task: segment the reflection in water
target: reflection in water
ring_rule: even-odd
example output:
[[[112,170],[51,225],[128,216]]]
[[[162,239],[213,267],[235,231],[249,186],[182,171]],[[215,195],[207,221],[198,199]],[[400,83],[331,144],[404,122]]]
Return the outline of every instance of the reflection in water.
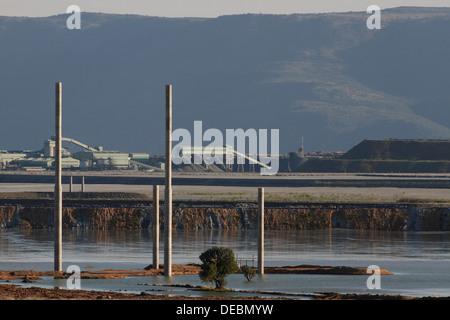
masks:
[[[337,229],[331,230],[265,231],[265,250],[266,266],[284,263],[302,264],[312,260],[325,260],[330,262],[338,260],[388,260],[427,259],[450,260],[450,250],[448,246],[450,232],[392,232]],[[65,230],[63,234],[63,256],[65,261],[100,262],[108,263],[123,262],[139,265],[151,262],[153,230],[112,230],[108,231],[90,230]],[[257,253],[256,231],[244,230],[209,230],[197,231],[175,230],[173,234],[173,263],[199,263],[198,255],[212,246],[222,246],[231,248],[239,258],[251,260]],[[48,230],[0,230],[0,262],[53,262],[53,233]],[[161,234],[160,247],[163,255],[163,234]]]
[[[336,229],[328,230],[265,231],[265,266],[299,265],[303,264],[342,265],[364,267],[374,264],[393,272],[394,276],[383,277],[382,283],[383,293],[393,293],[413,295],[450,295],[450,273],[450,261],[449,232],[388,232]],[[63,268],[76,263],[82,270],[119,269],[136,269],[141,270],[152,261],[152,230],[124,230],[108,231],[86,230],[63,230]],[[257,250],[256,231],[237,230],[233,231],[217,230],[190,231],[173,230],[173,264],[199,263],[199,254],[213,246],[224,246],[233,249],[239,260],[248,264],[256,263]],[[0,270],[53,270],[53,233],[48,230],[4,230],[0,231]],[[229,284],[234,288],[290,292],[314,292],[323,291],[348,292],[367,292],[365,276],[298,275],[266,275],[262,277],[256,277],[252,283],[247,283],[241,275],[232,275]],[[148,284],[186,283],[201,284],[197,275],[192,276],[180,276],[169,279],[162,277],[148,277],[144,279],[128,279],[109,281],[83,281],[84,288],[98,289],[98,285],[107,290],[144,290],[138,284],[144,282]],[[55,286],[54,279],[40,281],[40,285]],[[163,258],[163,233],[161,233],[160,253]],[[153,290],[161,290],[161,286],[155,286]]]

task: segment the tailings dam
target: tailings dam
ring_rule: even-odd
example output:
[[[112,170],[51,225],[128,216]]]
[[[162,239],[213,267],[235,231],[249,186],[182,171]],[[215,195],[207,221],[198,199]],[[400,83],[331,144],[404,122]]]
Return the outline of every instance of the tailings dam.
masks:
[[[265,201],[265,230],[300,230],[345,228],[350,229],[395,231],[450,231],[450,207],[448,203],[346,203],[279,201]],[[93,229],[97,230],[142,229],[153,228],[151,199],[63,199],[63,229]],[[240,229],[249,230],[257,228],[257,203],[253,201],[227,201],[179,200],[173,202],[173,228],[183,230],[235,230]],[[0,228],[49,229],[53,228],[53,199],[48,198],[18,198],[0,199]],[[160,213],[161,228],[164,224],[164,206],[161,200]]]

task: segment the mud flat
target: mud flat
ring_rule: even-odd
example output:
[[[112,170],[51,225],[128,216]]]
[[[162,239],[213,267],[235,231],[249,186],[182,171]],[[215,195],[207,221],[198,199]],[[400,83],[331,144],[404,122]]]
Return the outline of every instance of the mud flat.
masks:
[[[103,292],[83,290],[51,289],[34,287],[28,288],[12,285],[0,284],[0,300],[203,300],[264,300],[264,297],[244,297],[210,296],[197,297],[185,296],[157,295],[149,294],[145,292],[138,294],[113,292],[111,291]],[[311,298],[314,300],[450,300],[450,297],[413,297],[396,295],[366,294],[350,294],[328,293],[318,293]],[[290,300],[284,297],[275,298],[271,297],[270,300]]]
[[[339,266],[298,265],[300,266],[267,267],[264,269],[266,274],[323,274],[346,275],[368,275],[367,268]],[[152,269],[151,265],[142,270],[115,270],[87,271],[81,271],[81,279],[115,279],[127,277],[137,277],[163,275],[163,265],[159,265],[159,269]],[[17,280],[21,279],[25,282],[30,282],[35,280],[39,280],[41,276],[53,276],[59,278],[66,278],[70,275],[64,272],[46,271],[23,270],[21,271],[0,271],[0,280]],[[197,264],[190,264],[186,265],[172,265],[172,271],[173,275],[182,275],[199,274],[201,267]],[[384,269],[380,269],[380,275],[392,275],[392,273]]]
[[[8,285],[2,284],[0,287],[0,300],[50,300],[54,299],[77,300],[241,300],[264,299],[264,297],[234,297],[216,296],[196,297],[184,296],[154,295],[144,292],[138,294],[82,290],[49,289],[36,287],[26,288],[14,285]],[[275,267],[265,268],[265,272],[269,274],[326,274],[367,275],[366,268],[337,267],[306,265],[297,266]],[[152,269],[150,265],[143,270],[114,270],[92,271],[84,271],[80,274],[82,279],[114,279],[128,277],[154,276],[163,274],[162,264],[158,270]],[[6,281],[22,279],[22,282],[27,283],[37,282],[43,276],[53,276],[57,278],[66,278],[70,275],[64,272],[44,271],[25,270],[23,271],[0,271],[0,280]],[[199,265],[195,264],[188,265],[173,265],[173,275],[188,274],[198,274],[201,269]],[[340,295],[330,294],[311,295],[315,299],[340,299]],[[381,275],[392,275],[387,270],[381,269]],[[286,300],[287,298],[281,295],[278,299]],[[257,292],[263,295],[266,292]]]
[[[10,284],[0,284],[0,300],[265,300],[264,295],[271,292],[260,291],[252,292],[261,295],[255,296],[226,296],[222,294],[197,297],[190,296],[156,295],[144,291],[140,293],[125,293],[110,291],[78,290],[70,290],[58,288],[51,289],[36,287],[26,287]],[[323,274],[346,275],[367,275],[367,268],[357,268],[342,266],[331,266],[302,265],[298,266],[271,267],[265,269],[265,273],[270,274]],[[314,300],[450,300],[450,297],[414,297],[399,295],[371,294],[342,294],[331,292],[320,292],[304,296]],[[162,269],[156,270],[148,268],[148,270],[114,270],[92,271],[83,271],[81,277],[85,279],[114,279],[126,277],[137,277],[162,275]],[[22,282],[38,282],[42,276],[51,276],[63,278],[68,278],[68,274],[63,272],[45,271],[24,270],[22,271],[0,271],[0,280],[8,282],[12,280],[22,280]],[[198,274],[201,266],[194,264],[188,265],[173,265],[173,274]],[[292,300],[293,298],[280,294],[281,296],[266,298],[272,300]],[[381,275],[390,276],[391,272],[381,268]],[[209,287],[208,292],[215,291]]]

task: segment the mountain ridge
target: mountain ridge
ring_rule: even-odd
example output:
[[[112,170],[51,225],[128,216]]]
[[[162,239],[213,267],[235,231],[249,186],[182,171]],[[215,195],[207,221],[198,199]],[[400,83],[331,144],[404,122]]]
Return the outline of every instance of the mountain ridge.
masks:
[[[164,154],[164,84],[174,84],[174,128],[185,128],[193,132],[193,121],[202,120],[204,128],[233,129],[280,129],[280,152],[297,151],[303,135],[306,150],[347,150],[363,139],[402,138],[450,138],[449,94],[445,88],[449,80],[450,44],[442,30],[450,27],[450,8],[419,8],[401,7],[382,11],[382,30],[368,30],[364,24],[369,14],[362,12],[319,14],[268,15],[263,14],[229,15],[216,18],[171,18],[82,12],[82,30],[67,30],[65,24],[68,14],[42,18],[0,17],[0,136],[0,149],[39,149],[53,131],[53,84],[58,81],[63,81],[63,135],[77,139],[89,145],[103,145],[106,149]]]

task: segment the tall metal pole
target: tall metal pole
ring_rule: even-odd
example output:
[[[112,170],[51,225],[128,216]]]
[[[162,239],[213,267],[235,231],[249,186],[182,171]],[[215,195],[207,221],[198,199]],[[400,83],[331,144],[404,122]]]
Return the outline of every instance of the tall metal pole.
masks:
[[[159,206],[159,185],[154,185],[153,188],[153,269],[159,269],[159,238],[160,228],[159,217],[160,213]]]
[[[62,191],[61,168],[61,151],[62,129],[62,83],[60,82],[55,84],[55,177],[54,200],[54,271],[62,271]]]
[[[264,274],[264,188],[258,188],[258,212],[257,217],[258,239],[258,274]]]
[[[172,275],[172,163],[171,159],[172,139],[172,85],[166,85],[166,138],[165,163],[165,197],[164,201],[165,207],[165,212],[164,229],[165,233],[164,238],[164,273],[167,277]]]

